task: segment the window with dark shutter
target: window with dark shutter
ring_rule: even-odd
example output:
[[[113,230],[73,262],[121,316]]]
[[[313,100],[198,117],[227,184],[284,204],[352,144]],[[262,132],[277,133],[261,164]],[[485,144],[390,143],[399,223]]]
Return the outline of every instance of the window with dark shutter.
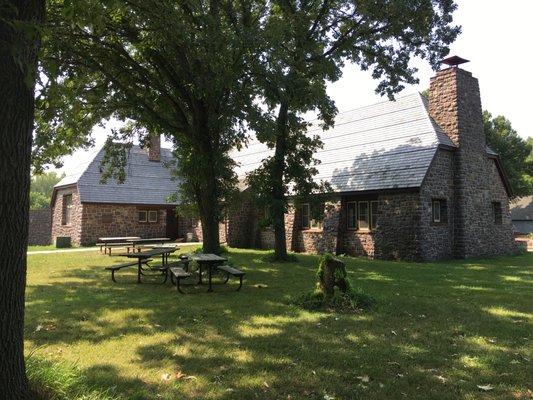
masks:
[[[143,210],[139,210],[138,213],[138,222],[147,222],[147,211]]]
[[[309,229],[310,227],[310,209],[309,204],[305,203],[307,204],[302,204],[300,208],[301,218],[301,228],[304,229]]]
[[[62,200],[62,225],[70,225],[71,221],[72,207],[72,194],[66,194],[68,195],[63,195]]]
[[[502,224],[502,209],[501,202],[493,202],[492,205],[493,210],[494,222],[496,224]]]
[[[369,206],[369,202],[367,201],[361,201],[359,202],[358,203],[358,226],[359,230],[369,230],[370,226]]]
[[[346,203],[346,209],[347,225],[347,229],[352,230],[358,229],[357,228],[357,202],[353,201]]]

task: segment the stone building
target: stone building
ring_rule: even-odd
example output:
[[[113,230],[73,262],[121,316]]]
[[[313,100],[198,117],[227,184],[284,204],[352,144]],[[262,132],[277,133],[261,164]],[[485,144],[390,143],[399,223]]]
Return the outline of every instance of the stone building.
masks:
[[[333,252],[389,259],[425,260],[506,254],[516,251],[509,209],[510,190],[498,155],[486,145],[482,121],[482,112],[478,81],[471,73],[457,66],[458,57],[449,61],[452,67],[440,70],[431,80],[428,98],[414,94],[339,114],[334,128],[324,132],[315,124],[309,130],[309,134],[320,136],[325,146],[314,155],[320,162],[315,179],[329,182],[333,190],[327,202],[317,204],[313,201],[292,207],[285,217],[288,249],[300,252]],[[273,248],[273,233],[271,228],[261,226],[261,214],[248,199],[229,211],[227,244],[239,247]],[[238,174],[242,178],[272,152],[257,141],[233,156],[239,164]]]
[[[96,243],[99,237],[127,236],[185,238],[188,232],[194,239],[198,239],[198,223],[176,215],[174,204],[168,202],[168,198],[176,189],[176,182],[171,179],[171,173],[164,164],[171,159],[170,149],[161,148],[160,137],[152,139],[150,149],[142,149],[138,146],[133,146],[129,151],[125,168],[126,178],[122,184],[111,178],[105,184],[100,181],[101,176],[100,165],[105,149],[100,150],[87,166],[71,172],[60,181],[54,188],[52,196],[52,240],[59,236],[69,236],[75,245],[90,245]]]

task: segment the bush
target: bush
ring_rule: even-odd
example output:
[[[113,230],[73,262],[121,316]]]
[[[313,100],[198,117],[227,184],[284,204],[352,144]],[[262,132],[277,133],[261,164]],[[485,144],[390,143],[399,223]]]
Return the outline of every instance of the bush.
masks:
[[[295,263],[293,262],[298,262],[298,260],[297,256],[293,253],[288,253],[286,259],[282,260],[276,258],[275,253],[274,251],[270,251],[262,257],[263,262],[271,263],[290,262]]]

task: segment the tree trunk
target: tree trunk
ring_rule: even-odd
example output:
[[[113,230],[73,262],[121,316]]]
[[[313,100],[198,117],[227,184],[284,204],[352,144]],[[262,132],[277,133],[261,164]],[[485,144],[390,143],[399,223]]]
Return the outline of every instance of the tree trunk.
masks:
[[[287,259],[287,251],[285,225],[284,217],[286,204],[285,194],[283,180],[285,169],[286,143],[286,135],[288,107],[286,103],[282,103],[277,118],[277,126],[276,145],[274,158],[273,177],[273,202],[271,206],[274,229],[275,249],[275,258],[279,260],[283,260]]]
[[[0,238],[0,321],[0,392],[3,399],[10,400],[31,398],[25,371],[23,340],[24,308],[24,295],[26,280],[26,257],[28,233],[30,170],[33,123],[34,117],[34,86],[39,39],[35,36],[31,38],[23,34],[29,30],[13,31],[4,21],[0,20],[0,110]],[[7,2],[9,13],[11,5],[14,14],[6,17],[8,22],[16,20],[33,24],[37,27],[44,17],[44,0],[11,1]]]

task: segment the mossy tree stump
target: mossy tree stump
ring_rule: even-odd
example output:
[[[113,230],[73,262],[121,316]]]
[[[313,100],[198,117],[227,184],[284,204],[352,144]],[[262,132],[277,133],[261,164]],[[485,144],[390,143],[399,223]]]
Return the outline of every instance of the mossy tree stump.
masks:
[[[330,254],[325,254],[320,261],[319,268],[317,274],[318,281],[316,289],[322,293],[326,301],[332,298],[334,295],[336,286],[344,295],[352,288],[347,276],[346,268],[344,262],[334,257]]]

